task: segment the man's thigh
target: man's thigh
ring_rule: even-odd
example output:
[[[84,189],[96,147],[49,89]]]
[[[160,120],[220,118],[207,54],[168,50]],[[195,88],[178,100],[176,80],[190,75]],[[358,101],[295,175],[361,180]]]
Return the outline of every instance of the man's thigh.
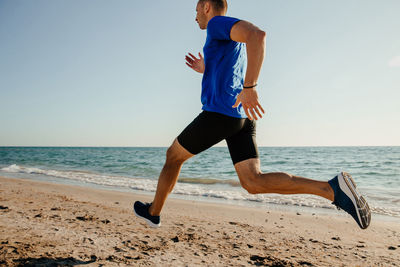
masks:
[[[218,113],[203,111],[187,126],[177,138],[179,144],[192,154],[197,154],[209,148],[230,136],[231,136],[240,131],[243,125],[244,119],[235,118],[224,115]]]
[[[256,125],[254,121],[246,119],[243,126],[240,131],[231,136],[226,139],[230,154],[234,165],[236,166],[236,164],[249,159],[258,159],[258,150],[256,142]]]

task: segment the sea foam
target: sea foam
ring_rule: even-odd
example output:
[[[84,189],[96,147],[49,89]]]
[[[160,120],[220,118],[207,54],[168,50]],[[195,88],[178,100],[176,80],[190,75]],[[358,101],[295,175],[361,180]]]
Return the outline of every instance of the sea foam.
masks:
[[[333,209],[334,207],[328,200],[312,195],[290,195],[268,194],[250,194],[240,187],[227,184],[205,183],[196,184],[194,179],[190,179],[190,183],[180,183],[179,180],[172,193],[177,195],[188,196],[205,197],[211,199],[223,199],[235,201],[242,201],[284,205]],[[41,176],[54,177],[76,181],[83,183],[117,187],[149,192],[154,192],[157,186],[157,180],[153,179],[101,174],[89,171],[71,170],[59,170],[43,169],[32,167],[21,166],[14,164],[0,169],[2,172],[11,173],[22,173],[32,175],[32,179],[37,175]],[[371,207],[372,211],[381,214],[400,217],[400,212],[395,209],[380,207]]]

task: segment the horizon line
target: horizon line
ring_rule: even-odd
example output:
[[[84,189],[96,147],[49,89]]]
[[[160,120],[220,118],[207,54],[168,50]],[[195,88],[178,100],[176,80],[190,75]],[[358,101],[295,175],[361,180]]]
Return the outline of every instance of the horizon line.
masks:
[[[170,146],[83,146],[63,145],[50,146],[34,145],[0,145],[0,148],[167,148]],[[282,148],[286,147],[290,148],[297,147],[400,147],[400,145],[268,145],[266,146],[258,146],[258,148],[267,147],[277,147]],[[222,148],[227,147],[226,145],[224,146],[213,146],[209,148]]]

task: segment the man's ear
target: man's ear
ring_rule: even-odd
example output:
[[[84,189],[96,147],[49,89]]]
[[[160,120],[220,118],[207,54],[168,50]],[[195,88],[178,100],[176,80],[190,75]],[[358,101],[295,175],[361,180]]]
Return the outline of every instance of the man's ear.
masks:
[[[204,14],[205,12],[206,14],[210,12],[211,8],[211,6],[209,2],[207,1],[205,2],[204,3],[204,8],[203,6],[204,10]]]

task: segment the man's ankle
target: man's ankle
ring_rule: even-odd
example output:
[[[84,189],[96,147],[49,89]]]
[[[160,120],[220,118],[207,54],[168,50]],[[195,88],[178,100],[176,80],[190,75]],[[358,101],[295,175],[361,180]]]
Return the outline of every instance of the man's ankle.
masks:
[[[153,209],[153,205],[152,203],[148,210],[149,214],[152,216],[159,216],[159,214],[155,214],[154,207]]]
[[[328,184],[325,188],[326,194],[326,198],[332,201],[334,201],[334,192],[332,188],[329,184],[328,182]]]

